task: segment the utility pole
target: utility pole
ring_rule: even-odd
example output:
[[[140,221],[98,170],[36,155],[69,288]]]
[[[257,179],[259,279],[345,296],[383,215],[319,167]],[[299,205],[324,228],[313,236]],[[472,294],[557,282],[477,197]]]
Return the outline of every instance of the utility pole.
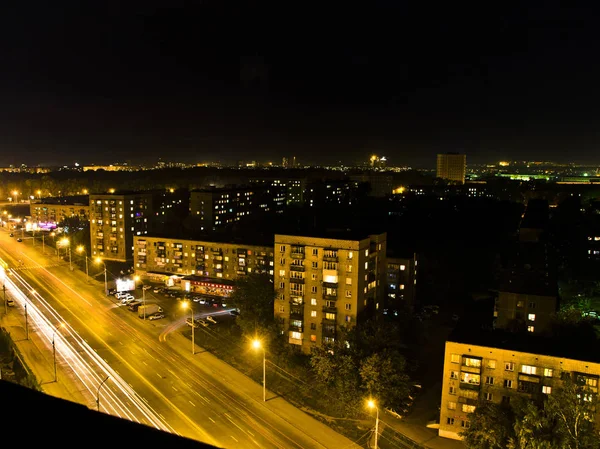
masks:
[[[57,374],[56,357],[55,338],[55,332],[57,331],[54,331],[53,334],[52,344],[53,352],[53,356],[54,376],[54,382],[57,382]]]
[[[97,411],[101,410],[100,409],[100,390],[102,386],[110,377],[111,376],[107,376],[100,384],[98,388],[96,400],[97,406]]]
[[[3,284],[3,295],[5,310],[5,314],[7,314],[8,313],[7,306],[6,287],[5,284]]]
[[[25,319],[26,335],[26,339],[29,340],[28,322],[27,305],[27,303],[25,303]]]

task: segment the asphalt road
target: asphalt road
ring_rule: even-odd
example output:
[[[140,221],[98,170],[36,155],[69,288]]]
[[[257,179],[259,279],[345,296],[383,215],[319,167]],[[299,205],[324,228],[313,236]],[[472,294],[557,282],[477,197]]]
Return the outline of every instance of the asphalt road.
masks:
[[[47,255],[42,255],[39,245],[33,248],[29,239],[19,243],[6,232],[0,232],[0,257],[8,263],[89,345],[172,429],[181,435],[221,447],[301,448],[352,447],[350,441],[308,417],[296,409],[286,418],[277,413],[277,402],[264,404],[260,393],[248,395],[247,391],[261,391],[251,379],[242,380],[238,371],[197,348],[198,352],[193,356],[190,343],[179,331],[186,328],[185,319],[190,313],[175,306],[165,312],[169,315],[164,319],[153,321],[139,319],[137,314],[120,305],[114,297],[105,297],[101,283],[86,281],[85,273],[69,270],[69,264],[57,260],[50,248],[46,249]],[[159,300],[153,293],[146,292],[147,303]],[[143,415],[132,410],[138,421],[149,424]],[[205,313],[196,303],[197,316]],[[106,387],[119,390],[114,382]],[[246,382],[244,389],[236,388]]]

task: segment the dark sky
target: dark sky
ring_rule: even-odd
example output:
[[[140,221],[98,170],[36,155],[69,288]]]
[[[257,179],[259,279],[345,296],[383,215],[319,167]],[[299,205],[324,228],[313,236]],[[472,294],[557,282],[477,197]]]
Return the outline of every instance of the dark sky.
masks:
[[[557,1],[540,2],[540,7],[506,7],[500,2],[468,2],[469,8],[461,9],[457,1],[441,7],[435,2],[341,2],[109,1],[83,2],[13,2],[15,6],[3,6],[0,16],[0,164],[143,162],[158,159],[189,161],[280,160],[282,156],[295,156],[305,162],[355,162],[375,153],[386,155],[392,164],[432,167],[437,152],[465,151],[470,162],[522,159],[597,162],[600,81],[598,10],[559,5]]]

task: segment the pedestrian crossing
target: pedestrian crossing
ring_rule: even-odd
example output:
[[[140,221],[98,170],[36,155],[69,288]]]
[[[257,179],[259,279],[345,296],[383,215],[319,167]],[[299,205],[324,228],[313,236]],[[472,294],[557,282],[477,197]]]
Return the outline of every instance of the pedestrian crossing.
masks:
[[[68,262],[60,261],[53,261],[55,262],[44,263],[46,264],[30,263],[22,263],[18,265],[11,267],[12,270],[17,271],[23,271],[39,269],[44,269],[57,267],[64,266],[68,266],[69,264]]]

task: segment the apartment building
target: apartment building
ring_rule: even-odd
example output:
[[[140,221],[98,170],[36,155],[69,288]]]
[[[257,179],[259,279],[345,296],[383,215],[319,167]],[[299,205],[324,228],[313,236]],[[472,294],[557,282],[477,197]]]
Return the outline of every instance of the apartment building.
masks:
[[[386,259],[386,298],[384,302],[385,308],[384,313],[392,313],[401,308],[407,307],[410,309],[414,308],[417,279],[417,257],[414,252],[411,257],[394,257],[388,252]]]
[[[265,178],[261,177],[259,178],[252,178],[248,181],[253,185],[257,185],[266,187],[273,193],[273,197],[276,198],[276,202],[280,207],[284,205],[300,205],[304,204],[305,200],[304,196],[307,183],[307,178],[268,177]]]
[[[494,313],[495,327],[514,331],[525,330],[536,334],[543,333],[549,330],[553,316],[559,309],[558,292],[558,286],[556,278],[556,263],[551,247],[543,243],[528,243],[520,242],[514,246],[507,248],[507,255],[503,261],[503,268],[500,274],[500,280]]]
[[[457,153],[437,154],[436,177],[461,184],[465,184],[466,168],[466,155]]]
[[[216,188],[212,188],[190,191],[190,198],[189,209],[191,217],[198,226],[200,231],[209,232],[224,228],[258,212],[262,204],[262,209],[268,209],[264,202],[260,202],[257,193],[257,188],[253,186],[236,186],[238,187]]]
[[[376,235],[323,237],[315,237],[284,235],[275,235],[274,260],[274,286],[276,290],[275,314],[288,338],[289,343],[296,346],[304,353],[309,353],[313,347],[334,342],[342,325],[353,326],[362,316],[375,314],[384,300],[386,259],[386,244],[387,234]]]
[[[53,202],[39,202],[30,204],[30,213],[33,223],[41,223],[55,225],[63,221],[67,218],[76,217],[83,221],[89,221],[89,210],[90,208],[87,195],[85,198],[73,198],[57,199]]]
[[[133,235],[146,235],[151,228],[151,222],[153,214],[153,197],[152,193],[120,192],[110,194],[89,194],[90,220],[91,256],[105,259],[125,262],[133,260]]]
[[[559,387],[563,378],[568,377],[589,388],[589,395],[597,395],[600,376],[600,363],[589,361],[591,354],[587,354],[588,358],[571,355],[567,351],[558,349],[557,345],[539,337],[531,336],[525,339],[521,336],[504,332],[495,331],[484,333],[464,333],[460,335],[451,335],[445,346],[445,353],[441,402],[439,435],[446,438],[461,439],[459,433],[469,426],[469,418],[481,400],[497,403],[509,403],[514,396],[521,396],[533,401],[539,401]]]
[[[155,273],[167,275],[196,276],[209,278],[234,280],[250,273],[265,273],[273,275],[273,247],[230,243],[190,240],[152,236],[134,236],[134,268],[137,274],[143,277],[147,276],[151,273]]]

